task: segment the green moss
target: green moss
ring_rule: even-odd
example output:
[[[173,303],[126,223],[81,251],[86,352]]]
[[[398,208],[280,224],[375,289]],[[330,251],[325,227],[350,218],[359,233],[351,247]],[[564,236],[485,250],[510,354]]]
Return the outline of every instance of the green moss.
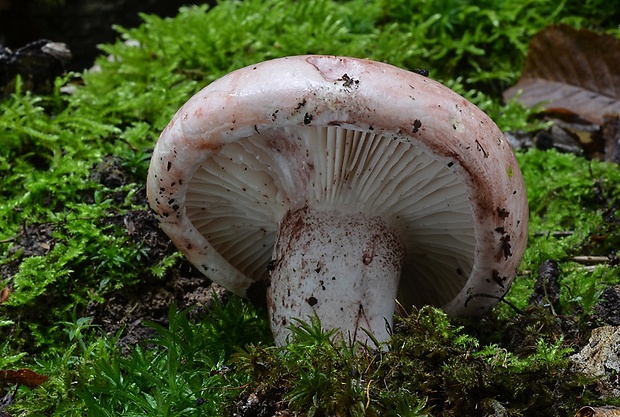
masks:
[[[527,305],[538,266],[541,262],[549,259],[558,261],[562,274],[561,297],[566,303],[566,312],[573,311],[567,304],[590,313],[602,286],[620,284],[620,267],[610,262],[615,257],[620,245],[620,166],[553,151],[531,150],[517,155],[525,179],[530,210],[530,229],[528,246],[517,278],[507,297],[511,301],[522,307]],[[607,256],[611,260],[594,270],[574,261],[576,256]]]
[[[596,8],[583,8],[576,19],[571,3],[552,4],[543,0],[534,0],[518,3],[506,0],[485,2],[475,6],[460,1],[448,0],[434,2],[371,0],[289,2],[281,0],[251,0],[242,2],[223,2],[211,10],[205,6],[184,8],[177,17],[165,19],[144,15],[144,25],[131,29],[117,28],[125,41],[102,46],[103,51],[117,59],[99,58],[98,63],[102,71],[83,74],[87,87],[78,90],[72,101],[78,109],[115,126],[131,125],[137,121],[150,123],[154,128],[153,134],[161,130],[181,104],[194,92],[215,79],[233,70],[253,63],[288,55],[313,54],[346,55],[383,61],[408,69],[425,68],[430,70],[431,77],[445,82],[497,117],[502,126],[513,128],[526,124],[527,111],[512,103],[505,112],[498,99],[502,89],[515,82],[521,68],[529,40],[534,33],[552,22],[569,21],[578,26],[586,24],[589,14],[597,14]],[[614,29],[616,25],[610,21],[606,27]]]
[[[593,270],[573,260],[576,255],[616,255],[620,242],[620,173],[617,166],[553,152],[531,151],[518,155],[528,189],[531,212],[530,243],[518,277],[506,299],[525,310],[540,261],[558,259],[562,273],[560,313],[580,317],[566,322],[541,307],[520,315],[503,303],[478,326],[459,327],[433,309],[423,309],[398,324],[390,353],[365,351],[358,354],[335,342],[315,322],[300,327],[290,348],[277,349],[258,344],[231,361],[230,354],[250,341],[266,340],[266,318],[237,300],[238,313],[215,313],[200,323],[172,314],[170,330],[158,328],[153,350],[137,349],[127,358],[116,350],[114,338],[100,337],[83,316],[89,303],[96,304],[118,289],[130,289],[140,283],[166,279],[177,266],[181,255],[163,251],[152,257],[154,249],[130,234],[123,222],[125,214],[146,210],[143,188],[151,150],[161,130],[191,94],[231,70],[274,57],[311,53],[347,55],[385,61],[407,69],[421,68],[475,102],[505,129],[531,130],[541,127],[535,112],[513,103],[502,104],[498,93],[517,79],[530,36],[551,22],[567,22],[579,27],[595,27],[617,34],[618,11],[612,3],[599,0],[551,2],[545,0],[464,2],[460,1],[368,0],[330,1],[249,0],[220,2],[216,7],[187,7],[172,19],[145,15],[139,28],[117,28],[121,40],[102,47],[97,69],[57,79],[50,96],[38,96],[22,90],[18,81],[16,94],[0,103],[0,243],[2,283],[15,289],[0,316],[1,366],[30,366],[50,375],[50,384],[31,392],[22,389],[12,411],[57,415],[96,413],[107,415],[166,413],[208,414],[230,409],[240,386],[264,399],[271,395],[305,414],[378,415],[469,414],[504,407],[509,415],[535,415],[554,401],[563,412],[577,406],[582,394],[573,390],[578,379],[566,369],[567,327],[582,338],[594,321],[591,314],[603,286],[620,282],[620,266],[606,263]],[[59,87],[70,84],[76,89],[72,95],[61,94]],[[202,409],[196,404],[201,398],[209,401]],[[54,305],[42,314],[40,305]],[[550,380],[566,382],[554,388]]]
[[[593,387],[587,379],[569,370],[568,355],[573,352],[560,338],[546,340],[543,333],[536,334],[532,327],[538,326],[550,316],[542,311],[508,325],[503,331],[531,332],[530,337],[497,342],[482,341],[469,330],[450,322],[442,311],[432,308],[424,308],[398,321],[387,352],[362,349],[358,352],[335,339],[333,332],[322,333],[318,319],[294,329],[291,344],[283,348],[251,347],[235,356],[235,364],[253,377],[244,395],[256,395],[261,403],[265,398],[282,399],[292,408],[310,416],[365,416],[398,415],[398,404],[407,404],[410,415],[481,415],[482,409],[499,404],[507,416],[567,415],[583,402],[596,397]]]

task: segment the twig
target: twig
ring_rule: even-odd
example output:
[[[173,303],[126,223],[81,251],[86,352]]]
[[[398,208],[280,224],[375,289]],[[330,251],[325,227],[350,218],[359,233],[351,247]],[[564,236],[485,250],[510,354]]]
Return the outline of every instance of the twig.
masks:
[[[534,237],[541,237],[545,236],[550,237],[548,236],[559,238],[563,237],[572,236],[574,233],[574,231],[561,231],[553,232],[549,231],[547,232],[538,232],[534,233]]]
[[[246,389],[250,384],[251,383],[248,383],[241,386],[235,387],[223,387],[224,390],[233,390],[233,391]],[[209,388],[207,388],[202,389],[205,390]]]
[[[505,303],[514,310],[517,314],[522,315],[524,314],[524,312],[511,302],[505,299],[505,295],[500,297],[491,294],[482,293],[478,293],[474,294],[470,294],[465,303],[466,307],[470,300],[477,297],[488,298],[490,298],[499,300],[499,302],[503,302]]]
[[[369,395],[370,390],[370,386],[373,381],[372,379],[368,382],[366,390],[366,394],[367,400],[365,408],[368,409],[370,404],[370,393]]]
[[[579,263],[591,264],[595,264],[606,263],[610,261],[609,257],[603,256],[573,256],[572,260]]]

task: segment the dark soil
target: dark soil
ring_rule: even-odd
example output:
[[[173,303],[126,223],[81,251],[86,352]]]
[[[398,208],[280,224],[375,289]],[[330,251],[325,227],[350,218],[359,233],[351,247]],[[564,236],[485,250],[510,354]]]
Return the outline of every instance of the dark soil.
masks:
[[[215,298],[223,299],[225,290],[213,284],[198,271],[188,261],[182,260],[172,270],[169,275],[162,279],[146,274],[137,285],[108,294],[105,303],[91,303],[87,310],[87,315],[93,317],[93,324],[100,325],[107,334],[115,334],[120,330],[125,328],[119,341],[124,352],[129,352],[131,347],[153,336],[153,329],[144,326],[144,321],[151,321],[165,326],[168,322],[168,312],[171,305],[175,305],[182,309],[191,309],[192,314],[201,314]],[[132,203],[146,207],[141,210],[132,210],[128,212],[100,219],[102,227],[113,226],[115,230],[122,229],[138,244],[148,249],[144,261],[147,266],[157,264],[176,250],[170,240],[159,227],[156,217],[147,207],[145,188],[139,184]],[[124,169],[116,157],[109,157],[92,167],[91,179],[111,189],[117,189],[133,183],[134,177]],[[120,202],[126,200],[126,191],[113,192],[113,200]]]
[[[113,42],[118,35],[112,26],[133,27],[140,25],[140,13],[154,14],[164,17],[176,15],[181,6],[197,4],[215,4],[213,0],[168,0],[164,1],[152,0],[111,0],[107,1],[75,0],[58,1],[54,0],[0,0],[0,44],[15,50],[35,40],[44,39],[66,43],[72,52],[73,58],[67,67],[68,70],[81,71],[91,66],[95,58],[100,52],[96,46],[100,44]]]
[[[154,336],[153,329],[144,325],[146,320],[166,326],[168,322],[168,310],[173,303],[183,309],[191,308],[193,314],[200,314],[206,311],[215,298],[221,299],[226,297],[222,288],[215,285],[210,285],[210,281],[202,277],[187,277],[181,276],[181,271],[175,271],[172,277],[164,281],[145,282],[126,290],[119,291],[109,296],[104,304],[90,304],[87,314],[93,318],[93,324],[100,325],[105,332],[112,335],[124,328],[119,344],[124,353],[129,353],[132,347]]]
[[[191,309],[191,314],[198,315],[204,313],[214,299],[224,300],[227,296],[221,287],[214,285],[183,258],[163,279],[145,273],[138,284],[107,294],[104,303],[91,303],[83,314],[93,318],[93,324],[99,326],[107,334],[114,335],[124,328],[119,342],[124,352],[128,352],[133,345],[144,341],[153,335],[152,329],[143,325],[146,320],[166,326],[168,322],[168,312],[171,305],[175,304],[181,309]],[[160,262],[166,257],[174,253],[176,249],[170,240],[162,231],[154,214],[148,209],[144,186],[124,170],[118,158],[108,157],[92,167],[90,179],[111,189],[111,199],[120,205],[127,197],[126,185],[133,184],[137,186],[132,203],[143,208],[93,220],[100,224],[102,229],[110,233],[121,229],[139,246],[147,249],[144,259],[145,269]],[[20,265],[26,258],[33,256],[46,256],[54,247],[56,241],[53,235],[57,228],[54,223],[40,224],[26,224],[13,239],[7,262],[0,265],[0,276],[7,279],[10,287],[11,278],[18,273]],[[42,313],[39,309],[28,309],[21,313],[24,320],[28,316],[37,316]],[[46,297],[45,305],[53,305],[62,294],[51,294]],[[94,197],[87,192],[83,197],[84,201],[93,201]]]
[[[265,392],[261,391],[254,392],[244,397],[234,405],[234,411],[232,411],[232,417],[287,417],[293,415],[285,408],[285,402],[281,400],[283,393],[281,392]]]
[[[613,326],[620,326],[620,286],[612,286],[605,289],[601,295],[601,299],[596,308],[596,313],[600,320],[606,324]]]
[[[36,256],[44,256],[53,248],[55,240],[51,237],[55,229],[55,224],[49,223],[43,224],[23,225],[17,236],[13,239],[13,244],[8,253],[7,259],[14,258],[10,262],[0,264],[0,277],[12,277],[17,273],[22,260],[27,257]]]
[[[217,294],[221,294],[223,290],[211,285],[210,281],[197,271],[187,261],[183,261],[163,280],[146,274],[143,281],[133,287],[125,288],[109,295],[103,304],[90,304],[86,315],[93,317],[93,324],[100,325],[107,334],[114,334],[125,327],[120,343],[124,349],[151,337],[153,330],[142,325],[145,320],[152,321],[163,325],[167,324],[168,311],[171,304],[176,304],[180,309],[195,308],[194,312],[203,311]],[[148,256],[144,260],[147,265],[154,265],[175,251],[173,245],[161,230],[153,213],[145,209],[130,211],[124,214],[101,219],[103,226],[113,225],[126,231],[134,241],[148,247]]]

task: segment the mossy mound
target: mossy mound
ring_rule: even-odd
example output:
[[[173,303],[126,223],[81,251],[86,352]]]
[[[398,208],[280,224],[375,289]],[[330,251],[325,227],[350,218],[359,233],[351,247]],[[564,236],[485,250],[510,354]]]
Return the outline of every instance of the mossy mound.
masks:
[[[227,302],[209,296],[207,286],[157,230],[145,202],[144,185],[151,150],[160,132],[183,102],[205,85],[233,69],[275,57],[311,53],[347,55],[385,61],[408,69],[425,68],[434,77],[468,97],[493,117],[503,129],[534,131],[542,125],[533,111],[499,101],[499,92],[517,79],[530,36],[549,23],[566,22],[578,27],[597,26],[617,34],[618,9],[610,3],[566,1],[558,5],[547,2],[487,1],[473,5],[455,1],[313,1],[253,0],[221,2],[217,7],[184,7],[174,19],[143,15],[144,23],[136,29],[118,28],[119,42],[101,47],[103,53],[92,70],[57,78],[49,96],[30,93],[17,81],[15,93],[0,103],[0,283],[13,291],[0,306],[0,368],[31,368],[50,376],[49,382],[31,391],[22,387],[7,410],[15,415],[217,415],[227,411],[247,416],[296,410],[302,415],[569,415],[598,394],[590,383],[568,369],[568,355],[585,344],[591,329],[614,318],[613,309],[601,307],[601,299],[609,305],[619,281],[620,167],[554,151],[531,150],[517,154],[528,189],[531,213],[530,244],[513,288],[491,315],[478,323],[454,323],[437,310],[424,308],[397,322],[390,351],[354,351],[331,340],[313,321],[296,330],[296,342],[283,349],[272,348],[265,314],[234,297]],[[557,299],[542,287],[536,306],[530,304],[541,262],[557,261]],[[156,321],[145,331],[153,340],[118,344],[126,335],[118,324],[143,328],[142,319]],[[190,314],[167,308],[173,301],[186,308],[199,300],[209,303]],[[598,259],[599,265],[584,265],[584,259]],[[136,306],[122,310],[119,300]]]

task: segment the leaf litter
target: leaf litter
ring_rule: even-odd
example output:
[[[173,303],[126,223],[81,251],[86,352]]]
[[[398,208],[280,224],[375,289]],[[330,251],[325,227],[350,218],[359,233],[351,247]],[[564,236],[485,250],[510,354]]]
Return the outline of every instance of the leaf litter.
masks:
[[[542,106],[546,116],[554,120],[588,150],[588,154],[601,157],[604,161],[620,163],[620,70],[620,39],[612,36],[584,29],[579,30],[563,24],[550,26],[535,35],[530,44],[522,74],[517,84],[505,91],[503,95],[505,101],[515,100],[528,107]]]

